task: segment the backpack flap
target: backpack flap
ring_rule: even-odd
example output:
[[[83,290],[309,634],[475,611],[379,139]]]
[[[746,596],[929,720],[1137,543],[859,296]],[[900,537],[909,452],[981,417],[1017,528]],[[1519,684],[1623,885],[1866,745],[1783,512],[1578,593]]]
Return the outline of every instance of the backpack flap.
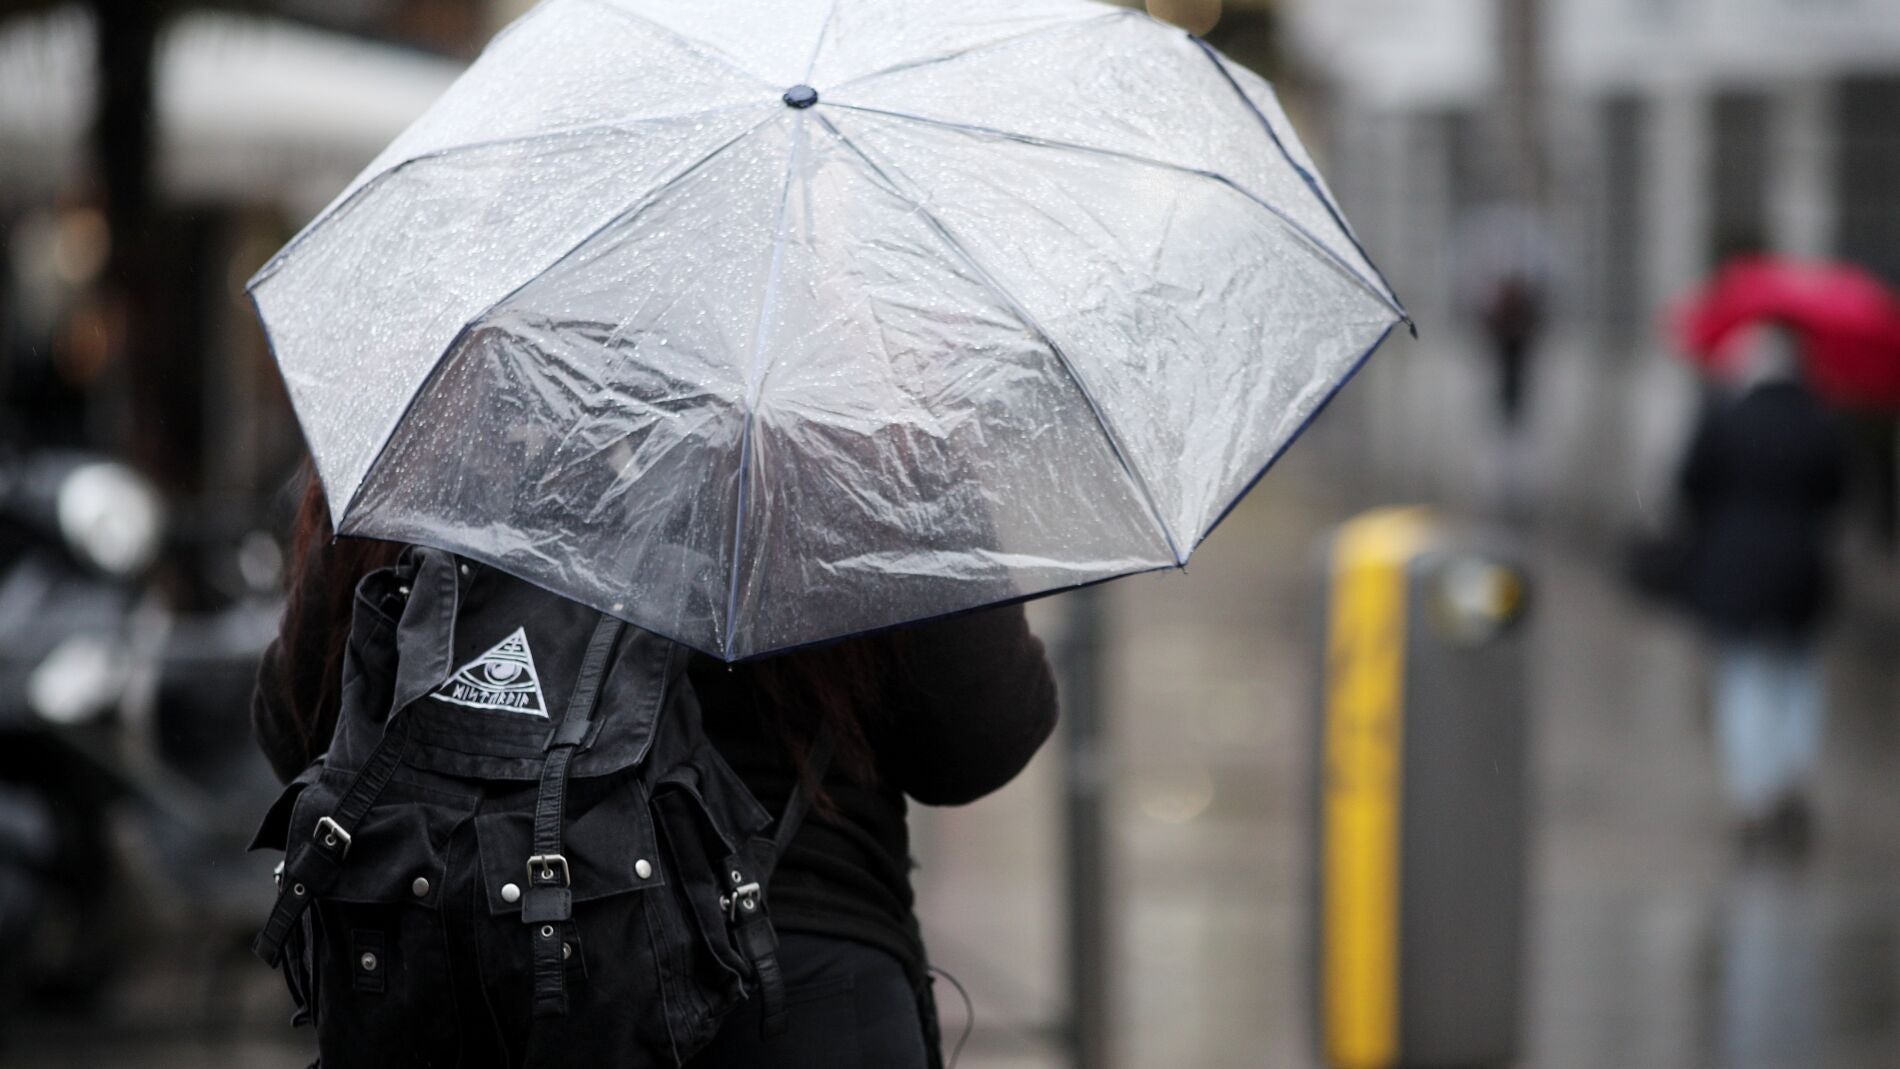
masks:
[[[647,804],[636,783],[627,779],[586,809],[585,795],[599,792],[596,782],[570,781],[569,819],[563,833],[563,856],[567,864],[572,899],[576,904],[667,884],[669,865],[663,864]],[[492,915],[515,914],[521,911],[521,892],[528,884],[527,861],[533,853],[533,794],[525,794],[519,807],[486,812],[475,818],[486,903]]]
[[[320,897],[329,901],[351,903],[411,903],[429,906],[434,896],[415,894],[419,879],[432,888],[444,887],[447,841],[455,826],[465,818],[473,800],[456,800],[434,791],[422,792],[399,780],[387,787],[382,803],[369,810],[349,833],[347,856]],[[346,771],[324,770],[294,798],[285,830],[290,844],[325,834],[323,821],[335,811],[352,775]]]
[[[284,851],[288,844],[293,813],[296,803],[304,791],[325,769],[320,761],[313,763],[285,787],[267,811],[248,846],[247,851],[269,850]]]
[[[399,588],[406,602],[392,644],[397,650],[391,704],[407,718],[416,744],[405,758],[410,766],[469,780],[525,782],[540,779],[550,740],[564,718],[598,612],[528,584],[504,572],[436,550],[416,547],[404,556],[413,569]],[[682,685],[687,652],[656,636],[629,628],[602,683],[599,705],[603,712],[572,757],[572,776],[603,776],[635,766],[646,757],[666,696]],[[376,707],[342,719],[331,752],[331,764],[357,768],[377,742],[384,711]]]

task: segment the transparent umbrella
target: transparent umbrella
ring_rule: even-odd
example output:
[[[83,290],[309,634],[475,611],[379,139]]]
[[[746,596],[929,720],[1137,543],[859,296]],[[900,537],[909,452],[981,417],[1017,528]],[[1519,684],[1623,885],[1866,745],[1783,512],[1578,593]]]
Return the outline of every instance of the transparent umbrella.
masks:
[[[342,533],[430,544],[483,561],[730,661],[1181,563],[1405,313],[1343,222],[1268,85],[1188,35],[1135,11],[1075,0],[548,0],[501,35],[455,86],[256,276],[251,287]]]

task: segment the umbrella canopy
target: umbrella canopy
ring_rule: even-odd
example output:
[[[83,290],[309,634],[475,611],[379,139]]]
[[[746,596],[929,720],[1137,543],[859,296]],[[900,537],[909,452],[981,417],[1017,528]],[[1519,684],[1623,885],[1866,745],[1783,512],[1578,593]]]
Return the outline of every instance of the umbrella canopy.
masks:
[[[1733,357],[1733,347],[1726,344],[1741,328],[1768,322],[1787,324],[1803,337],[1809,378],[1820,392],[1834,402],[1851,407],[1900,408],[1900,302],[1882,281],[1856,266],[1836,263],[1750,256],[1727,264],[1704,288],[1684,299],[1674,313],[1677,339],[1682,350],[1711,371],[1724,371]]]
[[[732,660],[1181,563],[1405,313],[1351,235],[1267,84],[1189,36],[1137,12],[1079,0],[734,0],[549,0],[502,34],[460,81],[251,283],[341,532],[432,544],[490,563],[694,647]]]

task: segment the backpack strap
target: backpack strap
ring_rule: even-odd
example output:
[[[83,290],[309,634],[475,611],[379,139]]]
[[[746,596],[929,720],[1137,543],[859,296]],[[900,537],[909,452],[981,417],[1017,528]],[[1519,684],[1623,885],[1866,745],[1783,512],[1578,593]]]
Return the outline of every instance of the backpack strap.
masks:
[[[571,867],[562,852],[562,831],[570,762],[591,736],[599,695],[625,624],[615,616],[601,614],[591,637],[564,718],[549,734],[533,820],[532,855],[527,860],[528,881],[521,900],[521,919],[531,930],[534,1017],[564,1016],[567,1012],[565,981],[567,954],[576,937],[572,929]]]
[[[753,968],[762,1004],[761,1035],[768,1038],[784,1033],[790,1023],[785,1004],[782,971],[776,958],[777,938],[766,907],[764,889],[783,854],[806,817],[813,801],[807,782],[821,782],[834,756],[835,742],[828,726],[821,728],[806,762],[806,770],[798,779],[770,837],[755,837],[729,863],[730,890],[722,899],[737,944]]]
[[[835,741],[829,726],[821,727],[806,761],[806,775],[799,777],[794,790],[776,824],[770,854],[762,859],[763,869],[760,875],[762,880],[769,879],[809,811],[813,801],[812,793],[807,788],[807,782],[821,782],[828,771],[835,752]]]

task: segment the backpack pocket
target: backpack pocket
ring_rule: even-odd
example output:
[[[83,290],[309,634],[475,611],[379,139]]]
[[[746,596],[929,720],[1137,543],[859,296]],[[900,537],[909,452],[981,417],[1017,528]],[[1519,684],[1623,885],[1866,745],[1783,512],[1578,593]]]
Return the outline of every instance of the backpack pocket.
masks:
[[[660,850],[642,787],[632,775],[569,779],[561,846],[572,904],[572,919],[565,924],[536,925],[523,922],[522,906],[530,881],[528,861],[535,853],[533,818],[537,789],[531,785],[489,798],[473,822],[479,846],[481,887],[476,896],[475,948],[490,1006],[503,1035],[535,1038],[521,1058],[531,1064],[536,1051],[575,1064],[592,1057],[613,1059],[633,1050],[667,1051],[672,1044],[667,1019],[676,994],[655,981],[667,951],[667,888],[675,876]],[[534,1018],[533,942],[543,938],[560,938],[566,970],[563,981],[567,1015]]]
[[[352,831],[344,860],[329,888],[312,889],[312,908],[306,913],[305,948],[286,959],[287,968],[304,970],[323,1063],[351,1067],[460,1066],[464,1032],[459,1015],[443,910],[452,836],[472,807],[472,801],[397,780]],[[291,837],[322,834],[318,824],[332,813],[351,776],[344,772],[323,772],[294,798],[285,832]]]

